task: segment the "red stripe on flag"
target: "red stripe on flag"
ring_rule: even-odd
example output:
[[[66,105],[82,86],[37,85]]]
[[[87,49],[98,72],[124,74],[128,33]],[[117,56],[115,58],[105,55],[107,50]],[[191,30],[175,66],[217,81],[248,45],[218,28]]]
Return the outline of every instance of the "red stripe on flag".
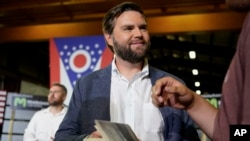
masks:
[[[60,59],[58,51],[56,45],[54,41],[54,39],[50,39],[50,84],[52,84],[56,82],[60,82]]]
[[[114,56],[112,51],[107,47],[106,47],[103,53],[102,58],[101,64],[101,68],[103,68],[109,65],[111,62],[113,58],[113,56]]]

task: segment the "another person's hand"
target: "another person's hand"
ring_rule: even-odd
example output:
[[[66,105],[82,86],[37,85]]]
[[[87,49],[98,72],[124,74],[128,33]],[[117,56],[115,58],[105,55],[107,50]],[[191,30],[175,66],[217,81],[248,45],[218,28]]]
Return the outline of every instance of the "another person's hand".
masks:
[[[93,132],[85,138],[84,139],[83,141],[102,141],[103,140],[101,134],[97,131],[95,131]]]
[[[88,136],[88,137],[83,140],[85,141],[103,141],[101,134],[97,131],[94,132]],[[139,138],[138,141],[141,141]]]
[[[158,107],[169,106],[176,108],[183,109],[187,109],[191,106],[194,101],[194,99],[195,93],[183,84],[177,80],[171,77],[164,77],[156,81],[155,85],[152,88],[152,101],[154,105]]]
[[[102,138],[101,134],[97,131],[95,131],[88,136],[91,138]]]

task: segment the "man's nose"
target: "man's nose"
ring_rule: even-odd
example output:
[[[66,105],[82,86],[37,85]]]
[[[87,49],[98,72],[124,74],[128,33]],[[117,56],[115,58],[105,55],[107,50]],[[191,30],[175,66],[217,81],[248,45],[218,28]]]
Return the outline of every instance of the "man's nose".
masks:
[[[139,28],[135,28],[133,32],[134,36],[139,37],[141,37],[142,36],[142,32]]]

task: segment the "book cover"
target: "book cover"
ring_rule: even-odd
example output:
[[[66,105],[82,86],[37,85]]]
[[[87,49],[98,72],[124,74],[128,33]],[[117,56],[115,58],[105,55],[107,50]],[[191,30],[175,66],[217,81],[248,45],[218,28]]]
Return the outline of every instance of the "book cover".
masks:
[[[98,132],[102,135],[104,141],[138,141],[138,139],[135,134],[131,128],[128,124],[121,123],[117,123],[108,121],[100,120],[95,120],[96,128]]]

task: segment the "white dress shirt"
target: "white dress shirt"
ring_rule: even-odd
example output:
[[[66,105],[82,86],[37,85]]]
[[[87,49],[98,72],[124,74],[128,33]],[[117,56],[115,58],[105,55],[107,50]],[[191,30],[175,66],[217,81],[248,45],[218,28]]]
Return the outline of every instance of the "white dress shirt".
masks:
[[[141,141],[163,141],[163,136],[164,122],[161,114],[158,108],[153,105],[151,101],[151,90],[152,86],[150,78],[148,77],[149,73],[148,63],[144,64],[143,70],[135,75],[130,81],[128,80],[120,74],[113,60],[112,65],[111,90],[111,94],[110,113],[111,121],[116,122],[129,124],[132,129]]]
[[[64,107],[62,111],[60,113],[53,115],[49,110],[49,108],[43,109],[39,111],[36,112],[31,119],[24,133],[23,141],[53,141],[50,139],[55,137],[55,134],[67,111],[67,107]]]

